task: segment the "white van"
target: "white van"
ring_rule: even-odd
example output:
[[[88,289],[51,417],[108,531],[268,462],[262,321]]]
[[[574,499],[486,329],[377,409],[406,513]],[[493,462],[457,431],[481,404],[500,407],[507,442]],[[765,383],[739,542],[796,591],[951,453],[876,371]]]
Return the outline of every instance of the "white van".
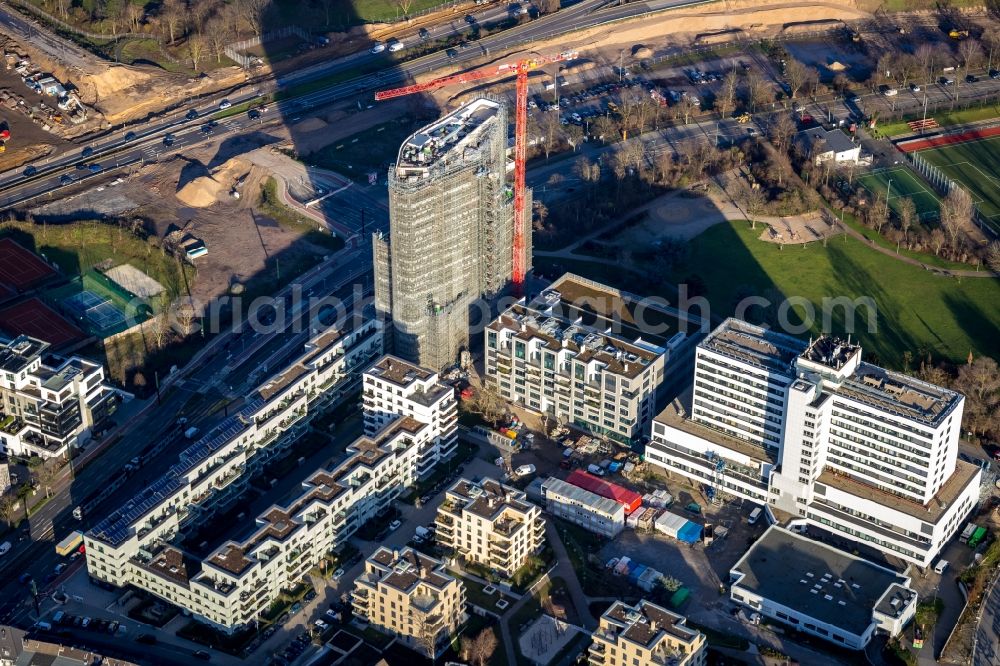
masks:
[[[748,519],[748,524],[753,525],[758,521],[762,512],[762,509],[758,507],[753,510],[750,515]]]
[[[934,569],[935,573],[939,574],[943,574],[946,569],[948,568],[949,564],[948,560],[941,559],[934,565]]]
[[[10,542],[4,541],[0,546],[0,556],[4,555],[11,550],[12,546]]]
[[[35,627],[40,630],[47,631],[52,631],[52,626],[49,622],[40,621],[35,623]]]

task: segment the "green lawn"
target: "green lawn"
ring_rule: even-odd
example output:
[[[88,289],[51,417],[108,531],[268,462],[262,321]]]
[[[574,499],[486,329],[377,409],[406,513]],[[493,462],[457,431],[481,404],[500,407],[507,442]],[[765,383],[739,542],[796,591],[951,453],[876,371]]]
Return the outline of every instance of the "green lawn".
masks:
[[[862,242],[846,236],[836,237],[825,247],[820,243],[784,247],[759,240],[761,229],[752,230],[746,221],[717,224],[691,241],[688,255],[680,264],[665,272],[657,289],[645,292],[677,301],[672,287],[682,281],[696,284],[709,302],[713,319],[732,315],[739,297],[754,294],[776,301],[793,296],[812,304],[821,304],[824,298],[845,296],[851,299],[870,296],[878,306],[876,333],[866,330],[867,309],[858,307],[853,338],[860,341],[868,355],[890,368],[903,368],[903,352],[910,351],[915,358],[926,352],[956,362],[964,361],[969,353],[999,356],[995,333],[1000,329],[1000,283],[994,279],[945,277],[882,255]],[[594,262],[559,259],[558,268],[627,288],[638,281],[635,274]],[[844,335],[843,308],[836,308],[830,317],[832,332]],[[774,310],[749,309],[744,316],[755,321],[767,320]],[[811,328],[797,334],[804,337],[818,333],[823,325],[819,315]],[[540,269],[553,263],[535,260]]]
[[[931,117],[942,127],[965,124],[1000,117],[1000,105],[994,104],[950,111],[935,112]],[[880,135],[892,137],[913,134],[906,122],[923,119],[923,114],[916,114],[912,116],[906,116],[898,121],[886,122],[877,126],[877,131]]]
[[[922,151],[918,154],[931,164],[937,167],[950,178],[962,184],[970,193],[983,215],[1000,225],[1000,136]]]

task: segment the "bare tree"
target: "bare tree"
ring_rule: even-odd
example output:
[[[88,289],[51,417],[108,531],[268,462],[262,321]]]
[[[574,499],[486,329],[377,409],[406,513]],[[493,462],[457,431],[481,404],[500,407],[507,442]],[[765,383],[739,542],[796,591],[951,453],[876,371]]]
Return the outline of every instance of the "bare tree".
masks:
[[[585,156],[581,156],[575,161],[574,170],[584,182],[591,183],[597,182],[600,178],[600,167]]]
[[[752,229],[755,229],[756,219],[762,211],[766,202],[766,197],[763,191],[758,187],[753,187],[749,185],[745,185],[740,193],[743,205],[745,207],[747,214],[750,218]]]
[[[960,235],[965,227],[972,219],[974,209],[971,197],[966,190],[960,187],[953,187],[940,205],[941,226],[953,250],[956,246]]]
[[[209,21],[206,30],[206,34],[213,53],[217,59],[217,63],[221,63],[226,47],[233,37],[231,30],[231,24],[221,16],[217,15]]]
[[[266,12],[270,5],[271,0],[241,0],[241,18],[255,35],[261,35]]]
[[[487,382],[482,385],[476,393],[474,403],[475,409],[482,415],[484,419],[491,423],[496,424],[507,412],[506,404],[496,389],[491,383]]]
[[[900,222],[900,228],[903,233],[904,239],[906,239],[910,229],[916,219],[917,213],[915,204],[911,197],[901,197],[898,201],[897,208],[897,212]]]
[[[984,55],[982,47],[978,41],[972,38],[968,38],[960,43],[958,50],[963,66],[967,72],[979,69],[982,65]]]
[[[794,99],[806,83],[809,76],[809,72],[807,66],[795,58],[792,58],[787,61],[785,68],[785,74],[790,90],[790,97]]]
[[[786,112],[776,114],[769,128],[771,140],[777,150],[786,154],[791,146],[792,138],[797,130],[794,119]]]
[[[186,9],[183,0],[164,0],[161,9],[160,14],[162,25],[166,28],[169,38],[169,43],[173,44],[186,18]]]
[[[761,106],[773,101],[774,95],[771,85],[757,69],[753,69],[748,73],[746,78],[748,101],[752,111],[756,111]]]
[[[940,253],[947,243],[947,239],[940,228],[935,228],[931,233],[929,239],[930,244],[934,252],[935,256],[940,256]]]
[[[4,494],[0,496],[0,520],[8,524],[13,523],[17,505],[17,500],[15,494]]]
[[[61,471],[58,460],[48,460],[34,470],[34,474],[38,482],[45,490],[46,498],[50,497],[50,489],[52,484],[60,475]]]
[[[395,0],[394,4],[397,8],[401,16],[408,16],[412,5],[412,0]]]
[[[542,134],[542,139],[541,146],[547,160],[558,144],[560,131],[561,127],[558,114],[552,113],[545,113],[542,117],[539,123],[539,128]]]
[[[618,140],[618,124],[612,119],[607,116],[600,116],[593,122],[594,130],[605,145],[610,141],[614,141]]]
[[[560,0],[539,0],[536,4],[540,14],[552,14],[560,9]]]
[[[64,19],[68,18],[68,12],[70,7],[72,3],[71,0],[55,0],[54,4],[57,14]]]
[[[463,658],[469,661],[475,666],[484,666],[497,649],[498,641],[492,628],[488,627],[484,629],[472,639],[462,638],[462,654]]]
[[[139,32],[140,25],[145,17],[145,11],[142,5],[129,2],[129,3],[125,5],[125,18],[129,25],[132,32]]]
[[[734,70],[730,70],[724,77],[717,101],[720,113],[723,117],[727,117],[734,111],[736,103],[736,95],[739,82],[739,76]]]
[[[1000,273],[1000,241],[993,241],[987,248],[985,254],[985,262],[990,269],[995,272]]]
[[[187,41],[187,50],[192,63],[192,67],[195,71],[199,71],[199,65],[204,55],[207,45],[206,38],[200,34],[192,34]]]

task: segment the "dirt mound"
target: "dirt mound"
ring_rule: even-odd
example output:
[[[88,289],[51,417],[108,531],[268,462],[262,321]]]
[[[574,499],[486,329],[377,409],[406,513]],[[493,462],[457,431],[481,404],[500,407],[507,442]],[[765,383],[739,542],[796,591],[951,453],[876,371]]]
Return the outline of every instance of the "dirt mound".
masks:
[[[232,158],[215,169],[209,174],[196,177],[179,189],[176,193],[177,198],[185,204],[192,207],[203,208],[208,207],[224,199],[228,199],[230,190],[241,180],[248,176],[253,166],[249,161],[239,158]]]
[[[51,153],[53,149],[52,145],[44,144],[33,144],[13,150],[9,149],[0,155],[0,171],[5,171],[36,160]]]
[[[835,61],[827,65],[828,69],[835,72],[840,72],[844,71],[849,68],[838,61]]]
[[[633,57],[642,59],[649,58],[653,57],[653,51],[649,47],[644,45],[638,44],[633,47],[632,52]]]
[[[177,198],[185,204],[189,206],[200,208],[208,207],[217,202],[223,187],[222,184],[210,176],[202,176],[192,180],[181,188],[176,194]]]

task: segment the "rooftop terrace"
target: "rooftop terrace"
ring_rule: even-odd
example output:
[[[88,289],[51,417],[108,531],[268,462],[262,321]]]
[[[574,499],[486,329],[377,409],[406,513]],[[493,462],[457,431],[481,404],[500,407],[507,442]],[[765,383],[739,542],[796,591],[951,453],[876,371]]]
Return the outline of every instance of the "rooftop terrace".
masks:
[[[603,620],[618,628],[620,635],[645,647],[649,648],[658,643],[661,631],[685,642],[693,642],[700,633],[684,625],[687,619],[642,599],[637,605],[631,606],[619,601],[615,602],[602,616]]]
[[[488,135],[485,130],[491,120],[497,117],[501,109],[501,104],[483,97],[470,102],[432,123],[422,128],[404,141],[399,152],[396,167],[396,175],[400,178],[419,178],[427,176],[431,167],[442,162],[460,162],[466,159],[468,151],[477,151]]]
[[[861,363],[853,375],[838,387],[837,393],[882,410],[910,419],[922,422],[930,426],[935,426],[950,414],[962,399],[961,395],[953,391],[925,382],[904,374],[892,372],[871,364]]]

